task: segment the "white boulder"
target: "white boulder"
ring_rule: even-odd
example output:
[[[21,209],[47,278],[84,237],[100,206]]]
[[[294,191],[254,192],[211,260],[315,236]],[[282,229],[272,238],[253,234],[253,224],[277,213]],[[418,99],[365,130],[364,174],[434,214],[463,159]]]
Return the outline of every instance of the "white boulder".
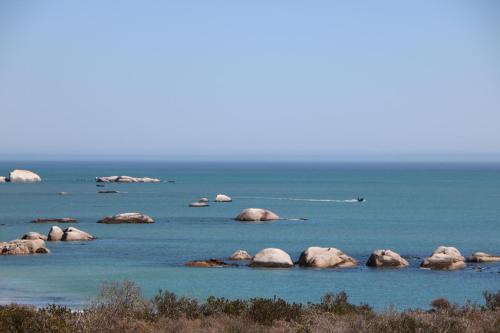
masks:
[[[252,257],[247,251],[243,250],[236,250],[229,258],[229,260],[251,260],[252,258]]]
[[[239,221],[269,221],[281,219],[278,215],[271,211],[265,209],[257,208],[247,208],[242,211],[235,219]]]
[[[325,268],[341,268],[352,267],[357,265],[357,261],[340,250],[335,248],[309,247],[302,252],[299,259],[299,265],[304,267]]]
[[[286,268],[291,267],[294,265],[292,260],[289,254],[282,250],[277,248],[266,248],[257,253],[252,259],[250,263],[250,267],[267,267],[272,268],[277,267]]]
[[[465,267],[465,259],[458,250],[454,247],[439,246],[432,254],[431,256],[427,258],[421,263],[420,267],[429,269],[450,270],[460,269]]]
[[[409,265],[408,261],[403,258],[397,253],[391,250],[388,249],[384,250],[377,250],[372,253],[367,262],[366,265],[372,267],[392,267],[397,268],[406,267]]]
[[[35,173],[31,171],[27,170],[14,170],[12,171],[11,171],[7,179],[10,182],[22,182],[20,183],[27,182],[39,182],[41,181],[41,177]]]
[[[231,202],[232,200],[232,198],[224,194],[217,194],[215,200],[217,202]]]

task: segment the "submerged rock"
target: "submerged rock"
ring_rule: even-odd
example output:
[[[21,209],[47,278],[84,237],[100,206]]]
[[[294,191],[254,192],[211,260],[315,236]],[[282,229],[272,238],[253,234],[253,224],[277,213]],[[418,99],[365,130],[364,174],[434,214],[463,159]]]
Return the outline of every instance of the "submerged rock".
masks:
[[[141,224],[154,223],[155,221],[149,216],[144,214],[138,213],[124,213],[111,216],[105,217],[96,223],[111,224],[118,224],[122,223],[135,224]]]
[[[68,192],[66,192],[62,191],[64,192],[59,192],[59,195],[63,196],[71,194]]]
[[[185,263],[185,266],[192,267],[234,267],[238,265],[234,264],[229,264],[219,259],[210,259],[208,260],[204,260],[190,261]]]
[[[207,203],[209,202],[209,199],[205,197],[201,198],[198,200],[198,202]]]
[[[119,191],[115,190],[101,190],[97,192],[100,194],[111,194],[120,193]]]
[[[466,261],[469,262],[479,263],[482,262],[496,262],[500,261],[500,256],[497,256],[482,252],[476,252],[471,255],[472,256],[467,257]]]
[[[352,267],[357,265],[357,261],[340,250],[335,248],[309,247],[302,252],[299,259],[299,266],[307,267],[322,268],[341,268]]]
[[[239,221],[269,221],[281,219],[278,215],[271,211],[265,209],[257,208],[248,208],[244,210],[235,218],[235,219]]]
[[[208,203],[204,202],[194,202],[189,204],[189,207],[208,207],[209,205]]]
[[[31,171],[27,170],[14,170],[12,171],[11,171],[7,179],[6,180],[10,182],[39,182],[41,181],[41,177],[37,174]]]
[[[66,217],[62,218],[39,218],[31,221],[31,223],[74,223],[78,221],[74,218]]]
[[[432,255],[424,260],[420,265],[422,268],[444,270],[451,270],[460,269],[465,267],[465,263],[464,258],[458,250],[454,247],[439,246],[432,254]]]
[[[37,232],[29,232],[24,235],[23,235],[21,239],[24,240],[35,240],[39,239],[43,240],[47,240],[47,238],[46,236],[41,234]]]
[[[40,239],[30,240],[22,240],[16,239],[18,240],[14,240],[7,242],[0,242],[0,255],[17,255],[45,253],[49,253],[49,250],[46,248],[44,240]]]
[[[162,180],[156,178],[142,177],[119,176],[118,176],[110,176],[106,177],[96,177],[96,182],[111,182],[132,183],[138,183],[136,182],[145,183],[154,183],[159,182]]]
[[[391,267],[398,268],[405,267],[409,265],[408,261],[403,258],[397,253],[391,250],[388,249],[384,250],[377,250],[373,252],[366,263],[367,266],[374,267]]]
[[[232,198],[224,194],[217,194],[216,199],[215,197],[215,202],[232,202]]]
[[[280,268],[284,268],[293,267],[293,262],[289,254],[282,250],[277,248],[266,248],[257,253],[252,259],[250,263],[250,267],[257,267]]]
[[[236,250],[229,258],[229,260],[250,260],[253,258],[247,251],[243,250]]]

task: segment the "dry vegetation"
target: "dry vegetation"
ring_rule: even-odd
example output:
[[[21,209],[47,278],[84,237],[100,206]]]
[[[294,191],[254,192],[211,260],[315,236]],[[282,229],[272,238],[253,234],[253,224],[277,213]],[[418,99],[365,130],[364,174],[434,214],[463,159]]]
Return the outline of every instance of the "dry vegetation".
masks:
[[[432,302],[432,309],[428,311],[419,310],[399,312],[391,311],[380,313],[375,312],[367,305],[350,305],[346,293],[328,294],[323,297],[321,303],[305,305],[287,302],[281,299],[268,299],[258,298],[245,301],[211,297],[204,303],[188,298],[179,298],[173,293],[161,291],[150,300],[143,299],[139,288],[133,283],[125,281],[120,283],[108,283],[103,286],[99,296],[88,308],[80,312],[74,312],[64,307],[54,306],[38,309],[32,307],[16,305],[0,306],[0,332],[90,332],[94,333],[107,332],[275,332],[434,332],[487,332],[496,333],[500,332],[500,291],[496,293],[485,293],[485,305],[468,304],[461,306],[451,304],[445,299],[438,299]]]

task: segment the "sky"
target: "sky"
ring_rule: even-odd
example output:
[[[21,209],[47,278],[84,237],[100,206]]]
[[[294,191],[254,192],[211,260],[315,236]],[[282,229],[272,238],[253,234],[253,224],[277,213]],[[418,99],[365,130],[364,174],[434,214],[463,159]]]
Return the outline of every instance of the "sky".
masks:
[[[18,1],[2,0],[0,6],[0,158],[44,158],[216,159],[379,160],[500,160],[500,1],[477,1],[206,1]]]

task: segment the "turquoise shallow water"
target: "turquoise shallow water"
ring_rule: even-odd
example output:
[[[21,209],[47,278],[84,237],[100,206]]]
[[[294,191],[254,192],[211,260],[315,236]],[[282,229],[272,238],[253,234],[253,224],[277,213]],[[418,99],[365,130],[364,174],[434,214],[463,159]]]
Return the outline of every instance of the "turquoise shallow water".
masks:
[[[0,303],[16,302],[38,304],[59,303],[81,307],[96,293],[102,281],[128,279],[137,282],[148,297],[161,288],[201,299],[211,295],[239,298],[278,296],[292,301],[315,302],[326,292],[346,291],[355,303],[366,302],[381,310],[393,305],[399,308],[427,307],[434,298],[443,297],[462,304],[466,299],[481,302],[481,292],[500,290],[500,264],[482,264],[483,272],[476,272],[473,265],[461,271],[443,272],[421,270],[417,267],[421,259],[410,259],[411,268],[399,270],[378,270],[365,267],[364,263],[373,249],[388,248],[413,258],[427,256],[439,245],[455,245],[465,256],[476,250],[500,254],[500,165],[374,164],[244,163],[85,162],[0,162],[0,174],[5,175],[13,168],[31,169],[42,176],[44,182],[35,184],[0,184],[0,240],[14,239],[29,231],[47,233],[51,225],[30,224],[30,220],[40,217],[74,217],[78,219],[76,226],[100,238],[91,242],[47,242],[52,254],[31,256],[0,256]],[[326,270],[302,269],[255,269],[244,267],[216,269],[190,268],[182,266],[185,261],[229,256],[234,250],[245,249],[253,254],[264,247],[280,247],[296,260],[302,250],[309,246],[338,247],[362,263],[357,268]],[[308,217],[308,221],[282,221],[260,224],[244,224],[231,219],[246,207],[269,208],[284,217]],[[98,193],[94,177],[110,175],[148,176],[177,182],[155,184],[107,184],[105,189],[116,189],[125,193],[103,195]],[[157,222],[151,225],[100,225],[95,222],[104,216],[136,210],[152,216]],[[212,199],[218,192],[233,196],[234,202],[214,204],[207,208],[188,208],[187,204],[204,195]],[[368,200],[363,203],[343,202],[360,195]],[[329,199],[335,201],[287,200],[292,199]],[[61,191],[71,192],[70,196],[58,196]]]

